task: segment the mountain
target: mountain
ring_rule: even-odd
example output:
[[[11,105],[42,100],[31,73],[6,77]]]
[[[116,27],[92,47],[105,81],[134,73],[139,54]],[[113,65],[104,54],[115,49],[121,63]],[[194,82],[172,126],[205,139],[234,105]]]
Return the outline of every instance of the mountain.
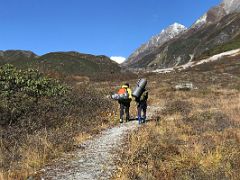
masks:
[[[194,23],[190,29],[198,29],[213,23],[217,22],[227,14],[224,8],[224,4],[219,4],[221,5],[212,8],[199,19]]]
[[[240,1],[238,0],[224,0],[223,3],[222,3],[225,10],[227,14],[229,14],[235,12],[239,12],[240,10]]]
[[[107,73],[120,72],[120,68],[118,64],[106,56],[100,55],[102,56],[96,56],[88,54],[84,54],[77,52],[53,52],[40,56],[38,56],[34,53],[30,51],[14,50],[9,50],[5,51],[0,51],[0,66],[7,63],[12,64],[20,68],[36,68],[44,72],[55,72],[68,75],[92,75],[98,73]]]
[[[33,59],[37,58],[38,56],[34,53],[30,51],[16,50],[9,50],[5,51],[0,51],[0,65],[7,64],[5,63],[10,63],[16,65],[20,67],[23,67],[28,66],[28,65],[33,63]]]
[[[178,36],[174,38],[167,41],[149,53],[145,55],[140,58],[134,63],[130,63],[128,62],[127,66],[134,68],[147,68],[156,69],[176,67],[177,66],[182,65],[191,61],[195,61],[226,51],[234,49],[239,48],[240,42],[240,10],[239,6],[240,2],[239,0],[224,0],[220,5],[212,8],[207,12],[199,19],[187,30],[182,33]]]
[[[206,13],[198,20],[196,22],[192,27],[193,28],[198,27],[198,28],[202,26],[202,25],[206,25],[212,23],[218,22],[220,19],[229,14],[233,13],[240,12],[240,0],[223,0],[223,2],[219,5],[210,9],[207,13]]]
[[[176,23],[174,23],[164,30],[163,30],[157,35],[152,37],[148,42],[144,44],[133,53],[130,56],[126,61],[124,64],[133,64],[135,63],[143,57],[148,54],[155,50],[155,49],[171,39],[172,39],[183,32],[187,29],[186,27],[180,24]]]
[[[110,72],[111,73],[120,71],[120,68],[118,64],[106,56],[102,55],[100,56],[96,56],[88,54],[84,54],[77,52],[52,52],[39,57],[35,60],[37,60],[39,64],[39,68],[45,71],[50,71],[63,72],[67,74],[78,74],[91,75],[95,73],[106,73]]]

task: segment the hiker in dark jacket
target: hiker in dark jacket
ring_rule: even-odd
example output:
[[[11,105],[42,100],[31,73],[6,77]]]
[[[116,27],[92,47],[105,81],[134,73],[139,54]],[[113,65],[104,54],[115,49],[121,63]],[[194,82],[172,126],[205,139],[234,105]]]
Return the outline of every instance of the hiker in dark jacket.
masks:
[[[120,123],[123,123],[124,113],[125,110],[126,118],[126,122],[129,121],[130,118],[129,113],[130,104],[132,100],[132,92],[130,88],[129,83],[125,83],[127,84],[124,84],[119,91],[122,91],[121,90],[121,89],[125,89],[128,94],[128,99],[121,101],[120,100],[118,101],[120,105]],[[121,92],[119,92],[120,95]]]
[[[138,119],[139,124],[147,122],[146,121],[146,117],[147,105],[148,95],[148,91],[145,89],[144,88],[142,95],[138,98],[135,99],[137,103]],[[143,111],[143,115],[142,117],[142,113]]]

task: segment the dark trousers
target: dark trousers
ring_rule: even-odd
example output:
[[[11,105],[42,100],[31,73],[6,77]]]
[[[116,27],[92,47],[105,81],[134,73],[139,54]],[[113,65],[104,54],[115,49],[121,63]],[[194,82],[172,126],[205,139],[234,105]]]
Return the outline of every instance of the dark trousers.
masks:
[[[129,113],[130,103],[120,103],[120,119],[123,120],[124,116],[124,112],[125,110],[126,117],[126,121],[129,121]]]
[[[139,102],[137,107],[138,113],[138,119],[139,123],[144,122],[145,122],[146,118],[147,104],[146,102]],[[142,114],[143,111],[143,116]]]

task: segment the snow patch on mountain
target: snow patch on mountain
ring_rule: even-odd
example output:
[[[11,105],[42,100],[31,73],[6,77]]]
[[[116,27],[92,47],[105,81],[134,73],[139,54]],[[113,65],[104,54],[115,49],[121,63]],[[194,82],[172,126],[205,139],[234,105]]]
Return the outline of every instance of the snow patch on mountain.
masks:
[[[171,30],[171,27],[174,34],[174,32],[178,34],[181,32],[182,32],[183,29],[187,29],[186,28],[184,25],[177,23],[175,23],[169,27]]]
[[[222,3],[226,12],[227,12],[227,14],[235,12],[240,12],[240,0],[223,0],[223,3]]]
[[[207,13],[206,13],[194,23],[192,27],[194,28],[198,28],[205,24],[207,21]]]
[[[227,56],[233,57],[240,54],[240,48],[238,49],[237,49],[221,53],[213,56],[206,59],[201,60],[196,62],[192,61],[189,62],[183,65],[172,68],[160,69],[155,70],[152,72],[161,73],[165,73],[174,72],[176,70],[180,71],[183,70],[200,65],[202,64],[211,62],[219,60],[224,57]]]
[[[179,34],[187,29],[186,27],[181,24],[177,23],[175,23],[171,25],[166,29],[162,30],[161,33],[157,35],[152,37],[146,44],[142,46],[140,51],[144,51],[146,49],[150,47],[156,47],[161,45],[167,41],[173,38]]]
[[[223,2],[219,5],[212,8],[200,18],[193,24],[192,28],[200,28],[204,25],[208,23],[216,22],[220,20],[223,17],[228,14],[236,12],[240,12],[240,0],[223,0]]]
[[[207,63],[219,60],[223,57],[226,56],[230,56],[232,57],[238,55],[240,53],[240,49],[235,49],[237,50],[233,50],[225,52],[218,54],[206,59],[201,60],[197,62],[190,62],[181,66],[177,67],[178,70],[181,70],[196,66],[206,63]]]

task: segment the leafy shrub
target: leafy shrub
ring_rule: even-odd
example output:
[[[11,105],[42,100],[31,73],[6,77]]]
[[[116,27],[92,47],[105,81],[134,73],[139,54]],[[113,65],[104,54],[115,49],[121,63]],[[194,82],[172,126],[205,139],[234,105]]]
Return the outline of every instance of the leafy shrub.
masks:
[[[30,173],[37,169],[50,160],[62,153],[74,149],[75,137],[82,133],[92,134],[94,129],[98,129],[103,123],[108,123],[110,118],[107,115],[113,108],[112,102],[105,98],[106,94],[86,85],[71,88],[55,80],[45,77],[36,70],[18,70],[10,65],[0,66],[0,94],[1,98],[0,103],[0,119],[1,127],[0,156],[0,162],[3,172],[8,172],[15,175],[19,172]],[[12,176],[13,179],[22,179],[17,176]],[[107,116],[99,116],[104,112]]]
[[[0,124],[5,125],[5,124],[14,122],[15,120],[35,106],[36,106],[40,98],[52,97],[50,98],[63,97],[67,93],[68,89],[65,85],[60,84],[58,81],[48,78],[44,76],[36,70],[31,69],[25,70],[19,70],[8,64],[0,67],[0,95],[1,99],[0,106],[0,111],[2,112],[0,116]]]
[[[36,70],[32,69],[24,70],[17,70],[14,66],[8,64],[1,67],[0,68],[0,87],[1,95],[5,95],[8,96],[14,94],[12,93],[21,92],[33,97],[48,96],[57,96],[65,94],[67,92],[67,88],[59,83],[58,81],[48,78],[44,76]]]

